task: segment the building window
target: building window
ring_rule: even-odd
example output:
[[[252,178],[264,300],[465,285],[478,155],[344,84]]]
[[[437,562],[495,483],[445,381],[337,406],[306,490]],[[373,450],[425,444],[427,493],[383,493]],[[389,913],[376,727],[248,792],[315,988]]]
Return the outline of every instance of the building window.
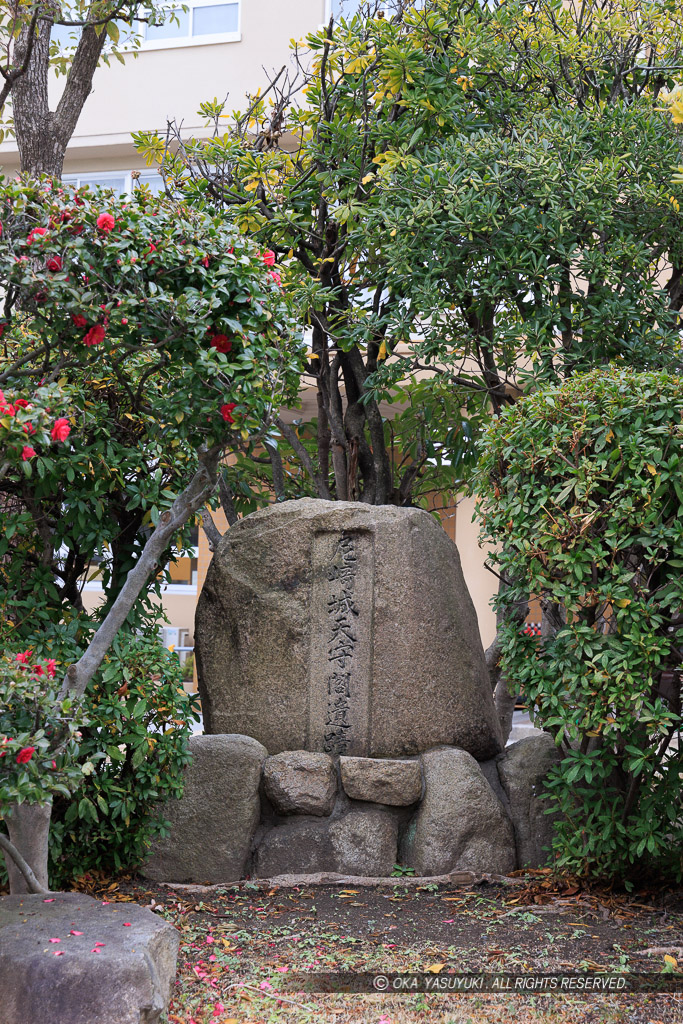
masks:
[[[159,173],[154,171],[139,171],[133,179],[133,172],[129,171],[114,172],[67,174],[63,176],[63,181],[74,184],[78,187],[89,186],[93,188],[102,187],[111,189],[117,197],[124,195],[131,195],[134,188],[144,184],[156,195],[163,191],[164,187],[163,179]]]
[[[240,3],[221,0],[190,0],[184,6],[185,10],[174,8],[173,17],[168,17],[162,25],[141,24],[141,32],[144,38],[143,49],[166,48],[195,45],[205,43],[240,41]]]

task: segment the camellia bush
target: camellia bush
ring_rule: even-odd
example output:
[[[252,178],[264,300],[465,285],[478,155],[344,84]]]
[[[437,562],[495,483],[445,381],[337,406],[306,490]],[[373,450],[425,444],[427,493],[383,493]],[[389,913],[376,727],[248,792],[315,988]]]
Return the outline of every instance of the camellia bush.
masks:
[[[564,756],[547,783],[553,811],[558,812],[554,848],[558,866],[588,876],[627,879],[648,869],[679,879],[683,876],[683,818],[681,812],[681,678],[683,643],[683,484],[681,476],[683,429],[683,380],[662,372],[640,372],[614,366],[578,376],[564,385],[540,391],[513,406],[487,431],[477,483],[483,540],[495,546],[490,558],[506,583],[499,600],[504,607],[535,596],[541,601],[547,626],[542,637],[529,637],[512,625],[502,636],[504,675],[529,697],[534,723],[551,733]]]
[[[0,641],[9,658],[30,649],[36,662],[49,658],[58,679],[55,700],[83,698],[87,713],[77,763],[86,770],[76,799],[58,791],[54,799],[53,851],[59,876],[94,866],[130,866],[157,827],[151,816],[158,802],[179,789],[193,713],[176,665],[158,640],[158,596],[169,562],[187,549],[197,512],[215,502],[220,462],[240,446],[266,440],[278,410],[297,395],[302,344],[291,332],[288,304],[273,253],[244,238],[227,217],[166,205],[143,188],[127,199],[44,180],[6,182],[0,186],[0,332]],[[0,777],[0,818],[15,803],[34,800]],[[93,612],[83,605],[83,587],[92,578],[102,585],[102,602]]]

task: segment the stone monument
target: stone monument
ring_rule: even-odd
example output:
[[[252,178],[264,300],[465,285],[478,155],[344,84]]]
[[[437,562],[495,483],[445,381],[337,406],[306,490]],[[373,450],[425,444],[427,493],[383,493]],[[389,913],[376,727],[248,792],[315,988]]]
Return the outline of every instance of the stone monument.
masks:
[[[282,751],[303,750],[346,756],[384,758],[412,756],[439,744],[457,745],[481,761],[500,752],[502,744],[472,601],[465,585],[456,547],[432,515],[417,509],[304,499],[278,504],[244,518],[225,534],[215,554],[197,607],[195,648],[206,733],[243,733],[261,742],[271,755]]]

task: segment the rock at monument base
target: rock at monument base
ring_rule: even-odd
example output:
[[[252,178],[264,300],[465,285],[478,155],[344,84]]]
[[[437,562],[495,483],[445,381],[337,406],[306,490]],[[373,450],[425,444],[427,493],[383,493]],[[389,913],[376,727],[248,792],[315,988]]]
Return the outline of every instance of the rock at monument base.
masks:
[[[176,967],[179,939],[177,930],[148,910],[130,904],[114,903],[107,905],[81,893],[54,893],[49,904],[42,895],[0,896],[0,1021],[7,1024],[156,1024],[167,1006]],[[60,938],[60,943],[50,943],[49,938]]]
[[[382,876],[390,875],[397,860],[397,821],[394,815],[378,809],[364,809],[351,812],[331,824],[330,831],[336,871],[351,875]]]
[[[426,786],[423,799],[404,837],[400,854],[401,862],[415,869],[415,873],[422,876],[446,874],[455,870],[467,870],[505,874],[516,867],[514,832],[510,821],[473,757],[464,750],[441,747],[421,755]]]
[[[195,643],[205,727],[209,733],[236,732],[256,737],[272,753],[302,749],[352,756],[392,758],[408,757],[443,742],[464,748],[482,760],[502,751],[502,742],[478,630],[475,610],[463,579],[457,548],[432,516],[418,509],[304,499],[280,503],[239,520],[223,537],[215,553],[197,607]]]
[[[496,761],[499,777],[509,801],[509,812],[514,826],[518,866],[535,868],[545,866],[550,858],[555,815],[544,813],[549,805],[542,795],[544,779],[551,768],[563,758],[549,734],[527,737],[509,746]]]
[[[337,776],[333,761],[329,755],[301,750],[284,752],[266,759],[263,775],[265,793],[279,814],[307,814],[321,816],[328,816],[334,808],[337,791]]]
[[[385,876],[391,874],[397,856],[397,822],[392,813],[370,807],[361,811],[354,811],[334,820],[293,819],[268,831],[256,851],[254,877],[268,877],[295,872],[309,874],[321,872],[339,872],[343,874]]]
[[[404,761],[389,759],[378,759],[347,757],[340,757],[340,768],[342,784],[347,795],[352,799],[394,806],[407,806],[418,801],[422,793],[422,775],[419,761]]]
[[[194,759],[185,771],[185,788],[181,800],[169,800],[160,810],[171,823],[170,835],[154,842],[151,856],[141,870],[147,878],[161,881],[228,882],[243,877],[253,835],[259,822],[260,812],[259,790],[262,767],[268,752],[258,741],[247,736],[226,734],[222,735],[197,735],[190,738],[190,750]]]

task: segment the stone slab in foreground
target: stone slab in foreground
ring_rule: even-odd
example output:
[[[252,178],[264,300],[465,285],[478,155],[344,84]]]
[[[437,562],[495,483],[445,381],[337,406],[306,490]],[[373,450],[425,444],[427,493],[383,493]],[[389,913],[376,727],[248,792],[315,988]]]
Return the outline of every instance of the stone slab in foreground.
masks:
[[[176,929],[147,910],[128,903],[105,904],[79,893],[55,893],[46,898],[41,895],[0,896],[0,1022],[7,1024],[157,1024],[167,1005],[176,967],[179,939]]]

